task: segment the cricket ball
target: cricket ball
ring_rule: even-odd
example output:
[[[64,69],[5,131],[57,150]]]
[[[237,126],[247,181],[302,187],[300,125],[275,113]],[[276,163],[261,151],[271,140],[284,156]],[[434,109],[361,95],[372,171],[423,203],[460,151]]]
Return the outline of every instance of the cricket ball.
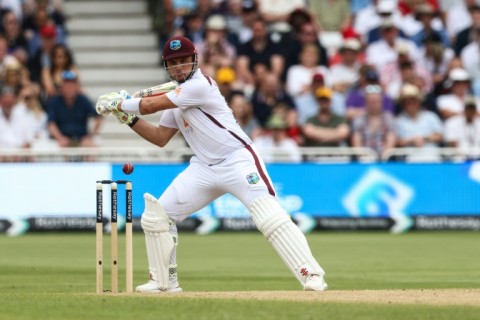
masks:
[[[128,162],[124,164],[122,170],[124,174],[128,175],[132,173],[134,169],[134,167],[132,163]]]

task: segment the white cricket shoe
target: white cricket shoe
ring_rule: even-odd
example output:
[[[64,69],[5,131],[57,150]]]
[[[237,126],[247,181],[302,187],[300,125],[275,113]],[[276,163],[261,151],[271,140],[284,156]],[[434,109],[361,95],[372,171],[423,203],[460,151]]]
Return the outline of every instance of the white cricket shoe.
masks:
[[[304,286],[304,290],[307,291],[325,291],[327,288],[327,284],[324,280],[322,276],[314,274],[309,276],[308,277]]]
[[[172,286],[165,290],[166,289],[161,289],[157,281],[151,280],[148,281],[148,282],[142,285],[137,286],[136,288],[136,292],[143,293],[177,293],[182,292],[182,288],[178,286],[178,282],[176,286]]]

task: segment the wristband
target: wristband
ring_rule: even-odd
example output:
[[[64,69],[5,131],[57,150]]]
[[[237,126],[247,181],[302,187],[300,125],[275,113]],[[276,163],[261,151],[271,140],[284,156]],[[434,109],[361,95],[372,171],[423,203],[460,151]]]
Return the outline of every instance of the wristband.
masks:
[[[141,98],[135,98],[131,99],[128,99],[123,101],[121,107],[122,111],[126,113],[140,114],[140,112],[139,110]]]
[[[139,117],[135,116],[134,117],[130,123],[127,125],[131,128],[133,128],[133,127],[140,119]]]

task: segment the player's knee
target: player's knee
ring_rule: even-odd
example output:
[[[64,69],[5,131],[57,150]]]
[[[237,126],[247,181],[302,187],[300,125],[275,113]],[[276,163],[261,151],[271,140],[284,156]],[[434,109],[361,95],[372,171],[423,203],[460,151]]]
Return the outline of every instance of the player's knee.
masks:
[[[145,232],[152,232],[156,233],[161,232],[168,232],[170,228],[170,220],[169,216],[165,212],[165,211],[160,203],[156,198],[146,192],[144,195],[145,205],[145,210],[141,218],[141,223],[142,227]]]
[[[291,223],[292,222],[286,211],[283,209],[275,198],[271,196],[263,196],[254,200],[250,210],[253,220],[257,227],[267,239],[271,234],[281,226],[287,223]]]

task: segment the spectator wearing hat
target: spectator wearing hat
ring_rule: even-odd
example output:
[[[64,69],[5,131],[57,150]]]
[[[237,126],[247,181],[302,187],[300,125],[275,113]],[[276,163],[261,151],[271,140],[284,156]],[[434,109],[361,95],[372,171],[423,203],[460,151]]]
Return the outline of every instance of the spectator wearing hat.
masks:
[[[474,36],[472,41],[461,50],[460,57],[463,68],[468,72],[471,83],[472,88],[474,96],[480,97],[480,26],[474,28]]]
[[[422,29],[409,38],[420,48],[423,46],[426,38],[434,34],[438,36],[441,40],[442,44],[446,47],[450,47],[450,40],[448,35],[446,29],[442,27],[438,29],[433,29],[433,19],[438,16],[438,12],[433,6],[428,3],[422,3],[415,7],[415,19],[421,23]]]
[[[361,53],[361,44],[356,38],[350,38],[344,40],[339,50],[339,55],[340,59],[338,63],[330,67],[330,76],[332,87],[335,91],[342,93],[346,96],[347,91],[358,81],[358,77],[361,64],[360,51]]]
[[[265,126],[265,130],[253,140],[258,151],[266,163],[279,162],[290,162],[297,163],[302,161],[302,156],[298,145],[295,140],[289,137],[287,133],[288,125],[286,121],[280,113],[273,113],[268,119]]]
[[[94,147],[97,145],[94,138],[100,131],[101,126],[103,119],[96,111],[94,106],[88,98],[80,92],[77,73],[70,71],[64,71],[62,78],[63,80],[60,93],[52,98],[48,102],[48,125],[50,134],[57,142],[59,147]],[[88,122],[91,117],[95,118],[95,124],[90,132]]]
[[[230,66],[234,64],[236,54],[236,50],[234,46],[228,42],[227,37],[228,30],[227,29],[227,23],[224,17],[218,14],[214,14],[208,18],[205,24],[205,32],[203,41],[196,44],[199,60],[199,65],[203,73],[214,78],[217,68],[224,66]]]
[[[286,83],[285,84],[287,92],[294,98],[300,96],[309,92],[311,81],[314,74],[322,74],[325,82],[329,86],[329,76],[330,72],[328,68],[319,64],[319,60],[320,52],[317,46],[313,44],[308,44],[301,48],[300,59],[300,63],[296,65],[291,66],[287,71]]]
[[[252,105],[243,92],[239,90],[233,90],[227,97],[227,102],[229,106],[232,110],[234,116],[236,120],[246,134],[252,139],[259,135],[261,131],[261,128],[259,123],[253,114],[253,110]]]
[[[385,111],[382,102],[382,92],[380,86],[376,85],[370,85],[365,88],[365,112],[353,119],[352,126],[352,130],[351,145],[354,147],[367,147],[372,149],[377,152],[379,158],[385,150],[390,148],[394,148],[396,144],[396,140],[394,120],[392,114]]]
[[[367,46],[377,41],[382,39],[382,23],[392,21],[395,26],[397,27],[399,35],[402,38],[408,39],[407,35],[403,31],[400,27],[402,25],[402,21],[403,17],[400,16],[395,4],[393,4],[391,0],[380,0],[378,3],[378,9],[376,10],[381,10],[379,14],[380,16],[380,20],[378,24],[373,28],[369,30],[365,36],[365,42]],[[392,10],[392,6],[394,7]]]
[[[465,69],[456,67],[449,71],[448,81],[450,84],[449,93],[440,95],[437,98],[437,107],[443,120],[450,118],[452,116],[457,115],[463,113],[464,109],[464,103],[466,97],[470,96],[471,91],[470,82],[470,78],[468,73]]]
[[[443,125],[441,119],[435,113],[423,109],[423,95],[418,87],[411,84],[405,84],[400,91],[399,102],[402,111],[395,120],[396,133],[397,137],[397,147],[408,147],[425,148],[438,147],[443,138]]]
[[[317,114],[309,118],[303,126],[302,130],[305,137],[305,146],[318,147],[333,147],[345,145],[350,132],[350,130],[345,118],[332,112],[331,103],[333,95],[333,91],[325,87],[323,87],[316,90],[315,94],[318,106],[318,110]]]
[[[382,104],[384,111],[394,114],[395,104],[392,98],[386,94],[381,86],[379,75],[372,66],[364,65],[360,69],[358,82],[348,93],[346,99],[346,115],[349,120],[351,120],[360,115],[365,113],[366,100],[365,97],[365,90],[367,86],[372,86],[370,89],[380,92],[382,99]]]
[[[297,112],[297,121],[300,126],[304,124],[307,120],[309,118],[316,115],[318,112],[318,105],[315,93],[318,89],[326,87],[323,75],[321,73],[317,73],[313,75],[309,88],[308,92],[300,96],[295,97],[294,100]],[[331,108],[334,113],[338,115],[345,115],[345,99],[342,94],[337,92],[333,92],[331,100]]]
[[[392,19],[395,24],[399,25],[401,20],[401,15],[396,6],[396,0],[374,0],[370,1],[369,5],[360,10],[354,17],[353,25],[356,32],[358,32],[362,37],[363,42],[369,44],[380,39],[380,31],[379,27],[384,19]]]
[[[214,78],[217,84],[220,91],[224,97],[228,98],[233,90],[235,89],[236,75],[236,74],[235,70],[231,67],[220,67],[216,72]]]
[[[446,120],[445,125],[445,142],[450,147],[459,148],[462,152],[469,153],[478,153],[480,150],[480,117],[477,111],[477,100],[473,97],[469,97],[465,99],[464,112],[461,114],[453,116]]]
[[[392,19],[385,19],[381,25],[381,39],[368,45],[366,49],[366,63],[375,66],[378,72],[381,72],[385,65],[397,62],[399,52],[398,48],[406,48],[406,49],[411,60],[415,60],[419,58],[419,52],[414,42],[400,37],[398,28]]]
[[[246,85],[254,85],[255,79],[254,74],[258,65],[262,65],[272,72],[278,77],[280,78],[284,72],[285,60],[281,53],[283,51],[278,44],[273,42],[270,37],[266,22],[258,17],[252,25],[253,34],[252,39],[240,47],[237,53],[236,67],[238,80]]]

